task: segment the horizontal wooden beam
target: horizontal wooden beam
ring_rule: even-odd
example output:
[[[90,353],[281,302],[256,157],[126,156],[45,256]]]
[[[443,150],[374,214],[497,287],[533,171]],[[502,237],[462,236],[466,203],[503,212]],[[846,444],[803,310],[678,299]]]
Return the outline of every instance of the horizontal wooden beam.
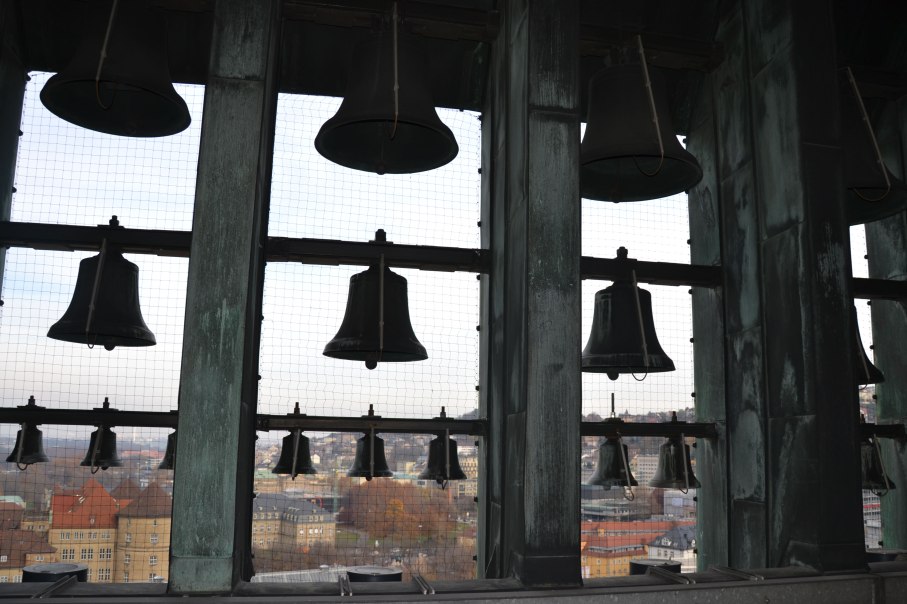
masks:
[[[582,256],[580,266],[581,278],[586,279],[609,280],[630,279],[630,270],[635,271],[638,282],[660,285],[669,285],[678,286],[682,285],[715,288],[720,287],[724,281],[720,266],[693,265],[677,263],[649,262],[630,259],[598,258]]]
[[[714,438],[718,436],[717,425],[713,423],[693,423],[679,422],[645,423],[614,421],[605,421],[599,422],[581,422],[581,436],[594,436],[615,437],[619,436],[634,437],[678,437],[682,435],[686,437],[705,438]]]
[[[907,301],[907,281],[903,281],[884,279],[852,278],[852,290],[854,298],[867,299],[898,300]]]
[[[668,69],[677,69],[709,72],[719,65],[724,59],[723,45],[710,41],[706,42],[698,40],[654,32],[641,32],[600,25],[586,24],[581,26],[580,54],[586,56],[608,56],[614,51],[636,43],[636,36],[640,35],[645,48],[647,61],[652,65]]]

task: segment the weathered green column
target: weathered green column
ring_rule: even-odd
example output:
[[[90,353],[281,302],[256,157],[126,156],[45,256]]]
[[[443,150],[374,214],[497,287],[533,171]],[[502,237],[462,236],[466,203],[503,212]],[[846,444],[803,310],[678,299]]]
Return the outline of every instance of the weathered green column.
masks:
[[[4,3],[0,9],[0,92],[0,169],[0,221],[9,221],[11,213],[11,205],[18,145],[22,106],[27,75],[20,59],[21,53],[16,7],[10,3]],[[5,261],[6,247],[0,247],[0,284],[2,284]]]
[[[876,300],[872,304],[874,361],[885,376],[885,381],[877,386],[877,423],[907,423],[907,374],[904,370],[907,359],[907,302]],[[882,523],[882,541],[885,548],[907,549],[907,442],[901,440],[879,439],[885,468],[898,488],[881,498]],[[870,277],[903,281],[907,279],[907,214],[901,213],[886,219],[867,224],[866,229]],[[907,147],[907,103],[903,100],[888,104],[876,129],[887,167],[893,174],[902,179],[905,175],[904,154]]]
[[[490,425],[484,529],[488,546],[481,559],[487,577],[515,575],[529,585],[580,583],[579,474],[581,400],[580,237],[578,72],[579,1],[535,2],[512,0],[503,6],[504,24],[493,49],[483,131],[484,144],[483,234],[492,254],[492,271],[485,284],[485,375],[483,405]]]
[[[217,0],[208,83],[205,95],[188,284],[181,378],[171,546],[170,591],[178,593],[227,592],[246,571],[248,510],[251,493],[251,472],[248,467],[254,434],[255,388],[262,274],[261,242],[264,236],[274,125],[273,52],[277,30],[277,0]]]
[[[743,0],[728,9],[719,26],[718,40],[724,44],[727,59],[714,75],[713,95],[719,144],[718,171],[722,232],[726,345],[727,436],[728,562],[732,566],[751,567],[801,564],[827,571],[858,568],[864,565],[857,427],[858,417],[850,358],[855,343],[850,315],[848,230],[843,217],[837,73],[832,2],[813,0],[792,3],[770,0]]]

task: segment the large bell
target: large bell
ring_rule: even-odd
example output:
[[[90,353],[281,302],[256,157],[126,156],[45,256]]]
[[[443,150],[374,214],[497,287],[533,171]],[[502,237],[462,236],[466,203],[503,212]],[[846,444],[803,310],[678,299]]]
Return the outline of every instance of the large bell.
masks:
[[[309,439],[301,434],[301,429],[294,429],[291,433],[283,438],[281,453],[272,473],[279,474],[289,474],[294,481],[298,474],[317,474],[316,470],[313,465],[310,454]]]
[[[81,43],[66,68],[49,79],[40,93],[41,102],[55,115],[78,126],[109,134],[136,137],[154,137],[175,134],[187,128],[191,120],[186,103],[174,90],[169,71],[164,24],[157,12],[143,7],[144,3],[131,1],[118,2],[112,16],[105,3],[90,11]],[[109,27],[106,55],[102,62],[101,55]]]
[[[672,124],[661,74],[655,69],[649,69],[652,96],[659,127],[656,131],[643,65],[637,62],[606,67],[593,76],[589,86],[588,119],[580,153],[580,177],[582,198],[618,202],[636,201],[661,198],[689,190],[702,178],[702,170],[697,161],[677,140]],[[659,146],[659,131],[664,153]]]
[[[385,267],[382,272],[378,265],[373,265],[367,270],[351,276],[345,316],[335,337],[325,346],[323,354],[330,357],[348,360],[364,361],[369,369],[374,369],[378,362],[401,362],[425,360],[428,356],[424,347],[415,336],[411,323],[408,309],[407,280]],[[383,305],[380,299],[383,290]]]
[[[851,318],[856,332],[856,345],[851,356],[853,362],[855,378],[858,385],[864,385],[884,382],[884,375],[870,360],[863,347],[859,329],[856,308],[852,306]]]
[[[91,467],[93,474],[98,468],[105,470],[111,467],[120,467],[123,465],[118,455],[116,447],[116,435],[108,426],[100,426],[98,430],[92,432],[89,447],[87,453],[80,466]]]
[[[598,485],[606,488],[638,486],[638,482],[633,476],[628,464],[628,447],[615,437],[609,437],[604,439],[599,448],[599,458],[595,473],[588,481],[588,485]]]
[[[457,442],[449,437],[442,435],[432,440],[429,445],[428,459],[426,468],[417,477],[424,480],[435,480],[438,484],[443,486],[448,480],[463,480],[467,478],[459,463],[457,449]],[[445,441],[447,446],[445,451]]]
[[[582,371],[604,373],[613,380],[620,374],[631,373],[651,373],[673,371],[676,367],[660,346],[655,330],[652,312],[650,293],[627,279],[617,279],[611,286],[596,293],[594,304],[593,322],[589,338],[582,353]],[[621,247],[618,251],[618,259],[627,259],[627,250]]]
[[[369,481],[375,477],[392,477],[393,473],[389,469],[386,459],[383,439],[375,435],[373,431],[370,431],[358,440],[355,458],[352,466],[346,476],[355,477],[363,477]]]
[[[380,174],[409,174],[437,168],[453,160],[459,151],[452,131],[438,118],[426,80],[425,55],[413,41],[404,36],[399,37],[397,53],[397,76],[395,81],[394,56],[394,36],[389,32],[383,32],[378,36],[357,46],[353,53],[352,63],[348,72],[346,96],[336,114],[323,124],[315,139],[315,146],[319,153],[330,161],[349,168]],[[395,84],[399,85],[396,101],[395,110]]]
[[[48,462],[49,460],[43,449],[43,438],[42,431],[38,429],[36,425],[28,423],[23,423],[21,429],[17,432],[16,441],[13,450],[6,459],[7,462],[16,463],[20,468],[35,463]]]
[[[649,483],[651,487],[678,489],[685,492],[691,488],[697,488],[701,486],[694,474],[691,462],[690,446],[684,443],[680,436],[672,436],[660,447],[658,463],[655,474]]]
[[[878,494],[884,494],[888,491],[897,487],[885,471],[874,438],[863,438],[860,445],[862,476],[862,488],[865,490],[870,490]]]
[[[907,185],[892,174],[884,164],[880,162],[870,129],[871,125],[865,120],[858,89],[851,80],[852,76],[844,70],[839,80],[841,123],[841,146],[843,154],[843,173],[846,190],[845,205],[845,217],[849,225],[863,224],[884,218],[907,209]]]
[[[161,470],[173,470],[175,466],[175,457],[177,432],[170,433],[167,439],[167,443],[164,456],[158,467]]]
[[[54,339],[90,345],[101,345],[109,351],[118,346],[150,346],[156,343],[155,337],[144,322],[139,304],[138,289],[138,266],[125,259],[120,251],[114,248],[106,248],[99,255],[81,260],[74,293],[69,307],[61,319],[50,328],[47,335]]]

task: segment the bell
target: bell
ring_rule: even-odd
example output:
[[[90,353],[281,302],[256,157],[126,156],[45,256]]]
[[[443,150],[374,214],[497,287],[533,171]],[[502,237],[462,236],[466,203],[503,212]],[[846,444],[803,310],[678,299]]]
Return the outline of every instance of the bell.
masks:
[[[443,486],[448,480],[463,480],[467,478],[460,466],[457,451],[457,442],[447,436],[440,436],[430,441],[427,467],[417,477],[424,480],[435,480],[438,484]],[[447,449],[445,452],[445,440],[447,444]]]
[[[98,468],[105,470],[111,467],[120,467],[123,465],[117,453],[116,446],[116,435],[108,426],[100,426],[98,430],[92,432],[88,451],[80,466],[90,467],[94,474]]]
[[[614,381],[620,374],[666,372],[676,370],[673,362],[662,349],[655,332],[650,293],[640,288],[631,280],[617,278],[611,286],[597,292],[595,296],[593,322],[589,338],[582,353],[582,371],[605,373]],[[617,251],[619,260],[627,260],[627,249],[622,247]]]
[[[589,86],[588,121],[580,152],[581,197],[594,200],[622,202],[662,198],[689,190],[702,179],[702,171],[698,162],[677,140],[672,124],[661,74],[656,70],[644,69],[644,64],[638,63],[608,66],[593,76]],[[646,84],[647,72],[651,82],[651,96]],[[658,127],[653,118],[653,105]]]
[[[655,474],[649,483],[651,487],[678,489],[685,492],[690,488],[697,488],[701,486],[693,472],[690,454],[690,446],[684,443],[680,436],[672,436],[660,447],[658,463]]]
[[[118,249],[104,247],[100,254],[81,261],[74,293],[69,307],[61,319],[48,330],[48,337],[59,340],[91,345],[99,344],[109,351],[116,346],[150,346],[156,343],[155,337],[143,320],[138,297],[138,266],[125,259]]]
[[[309,445],[309,439],[301,434],[301,429],[293,429],[291,433],[283,438],[281,453],[276,466],[272,469],[272,473],[279,474],[289,474],[294,481],[297,474],[317,474],[311,460]]]
[[[627,463],[628,455],[628,447],[621,442],[619,438],[608,437],[604,439],[599,448],[599,458],[596,471],[586,484],[593,485],[599,485],[606,488],[638,486],[638,482],[633,476]]]
[[[14,447],[5,461],[12,463],[16,463],[20,470],[25,470],[28,465],[50,461],[43,449],[43,436],[37,425],[27,422],[23,422],[17,435]],[[39,410],[45,408],[37,405],[34,396],[30,396],[27,404],[18,406],[21,409]]]
[[[856,308],[852,305],[852,320],[856,333],[856,340],[857,348],[854,349],[852,356],[854,367],[854,373],[857,385],[864,385],[884,382],[884,375],[869,359],[862,345],[862,341],[859,330]]]
[[[358,440],[355,459],[347,475],[351,477],[363,477],[369,481],[374,477],[392,477],[393,473],[389,470],[385,455],[383,439],[375,435],[374,431],[370,431]]]
[[[875,438],[865,438],[861,440],[860,448],[862,475],[862,489],[871,491],[882,496],[890,490],[896,488],[895,484],[888,475],[883,466]]]
[[[35,463],[48,462],[49,460],[43,449],[43,439],[42,432],[36,426],[25,422],[17,433],[16,441],[12,451],[5,461],[15,463],[22,469],[26,466]]]
[[[173,88],[169,70],[164,24],[156,12],[142,8],[142,2],[116,2],[111,13],[94,11],[80,45],[66,68],[49,79],[40,93],[41,100],[47,109],[59,117],[78,126],[109,134],[136,137],[155,137],[175,134],[187,128],[191,121],[187,105]]]
[[[175,466],[175,453],[177,433],[174,432],[168,435],[166,448],[164,456],[158,467],[159,470],[173,470]]]
[[[356,46],[348,74],[346,95],[336,114],[322,125],[315,139],[315,147],[322,156],[335,163],[349,168],[380,174],[409,174],[433,169],[445,165],[457,156],[458,147],[452,131],[438,118],[426,80],[425,53],[409,38],[400,36],[398,41],[396,75],[394,61],[394,36],[385,31],[379,36]]]
[[[335,337],[325,346],[323,354],[330,357],[349,360],[364,361],[369,369],[374,369],[378,362],[401,362],[425,360],[428,356],[424,347],[414,334],[409,315],[406,279],[387,268],[380,269],[378,265],[372,265],[369,269],[351,276],[345,316]],[[378,241],[383,240],[383,231],[378,230]]]
[[[843,173],[846,190],[845,205],[845,215],[848,225],[864,224],[896,214],[907,208],[907,185],[892,174],[880,159],[873,133],[855,81],[848,68],[839,80],[841,123],[841,145],[843,156]]]

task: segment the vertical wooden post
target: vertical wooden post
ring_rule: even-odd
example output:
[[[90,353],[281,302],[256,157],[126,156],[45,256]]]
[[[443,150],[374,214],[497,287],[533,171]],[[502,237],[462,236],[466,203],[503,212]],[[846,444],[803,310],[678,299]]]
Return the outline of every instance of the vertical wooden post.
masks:
[[[205,96],[188,285],[181,377],[178,440],[175,472],[170,590],[177,593],[227,592],[247,570],[247,519],[251,490],[247,459],[253,443],[261,283],[263,278],[261,246],[265,231],[273,139],[275,94],[273,65],[279,1],[217,0],[209,77]]]
[[[494,46],[484,132],[493,137],[485,146],[484,176],[492,181],[484,190],[483,229],[492,252],[493,271],[486,286],[487,347],[492,358],[485,368],[488,377],[483,402],[491,426],[485,530],[491,547],[483,556],[488,576],[515,575],[528,584],[567,584],[580,582],[579,527],[579,474],[581,395],[580,364],[581,338],[579,261],[580,249],[578,166],[579,144],[578,61],[579,3],[573,0],[551,4],[511,0],[505,7],[506,24]]]
[[[11,3],[4,3],[0,10],[0,89],[3,93],[0,97],[0,221],[9,221],[11,213],[11,206],[23,100],[27,75],[19,58],[21,54],[16,7]],[[2,285],[5,263],[6,247],[0,247],[0,285]]]
[[[718,131],[723,142],[719,155],[727,343],[729,564],[744,567],[803,564],[827,571],[863,567],[862,513],[858,448],[858,418],[850,355],[856,343],[851,330],[848,237],[844,219],[833,7],[827,2],[778,3],[771,0],[746,0],[724,14],[718,36],[725,45],[728,60],[716,71],[715,101]]]

